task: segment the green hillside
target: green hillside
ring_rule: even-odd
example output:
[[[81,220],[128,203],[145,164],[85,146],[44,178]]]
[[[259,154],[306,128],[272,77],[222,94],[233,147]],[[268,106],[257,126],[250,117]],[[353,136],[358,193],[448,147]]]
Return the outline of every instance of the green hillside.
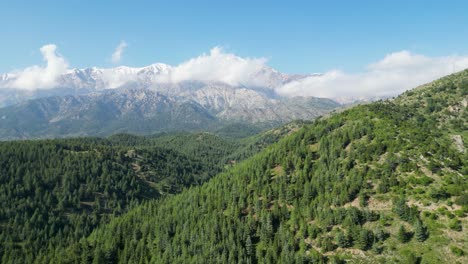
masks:
[[[71,239],[77,239],[89,234],[91,230],[115,215],[119,215],[144,200],[157,198],[168,193],[176,193],[186,186],[201,183],[211,177],[209,167],[202,162],[177,152],[159,148],[143,149],[116,148],[107,145],[101,140],[79,139],[75,140],[64,140],[13,142],[0,142],[0,234],[3,250],[14,254],[25,255],[35,252],[47,245],[55,245]]]
[[[466,263],[468,251],[468,182],[467,130],[468,70],[409,92],[392,101],[384,101],[359,106],[317,121],[294,133],[250,159],[235,166],[201,186],[192,188],[170,198],[148,202],[113,220],[107,225],[96,230],[87,238],[80,239],[71,247],[51,249],[35,259],[39,263],[307,263],[342,263],[346,260],[357,263]]]
[[[92,230],[145,201],[160,198],[177,193],[189,186],[201,184],[213,176],[241,159],[245,159],[276,141],[294,126],[288,125],[273,137],[273,131],[268,131],[251,138],[241,140],[225,138],[207,133],[199,133],[159,134],[151,136],[135,136],[127,134],[118,134],[105,139],[93,138],[0,142],[0,262],[30,263],[40,251],[66,245],[90,234]]]

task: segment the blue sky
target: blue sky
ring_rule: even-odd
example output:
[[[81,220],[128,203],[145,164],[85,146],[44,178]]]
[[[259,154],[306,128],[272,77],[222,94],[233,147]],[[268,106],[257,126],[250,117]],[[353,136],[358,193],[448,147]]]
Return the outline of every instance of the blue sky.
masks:
[[[0,12],[1,35],[0,48],[0,72],[7,72],[43,62],[39,47],[51,43],[58,45],[58,52],[64,56],[72,67],[80,68],[93,66],[112,67],[111,56],[120,41],[127,42],[120,64],[132,66],[142,66],[157,62],[162,62],[175,65],[208,51],[215,46],[222,46],[226,50],[242,57],[266,57],[269,65],[281,71],[292,73],[324,72],[335,68],[349,72],[359,72],[370,63],[380,60],[388,53],[404,50],[428,56],[468,55],[468,1],[384,1],[313,1],[162,1],[10,1],[2,0]]]

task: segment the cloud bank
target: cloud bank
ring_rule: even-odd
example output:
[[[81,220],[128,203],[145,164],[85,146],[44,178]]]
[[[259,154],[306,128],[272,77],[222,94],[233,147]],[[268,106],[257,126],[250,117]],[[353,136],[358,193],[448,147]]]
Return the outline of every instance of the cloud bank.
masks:
[[[393,96],[415,87],[452,73],[468,68],[468,56],[429,57],[412,53],[408,51],[401,51],[389,54],[379,61],[367,66],[366,70],[360,73],[347,73],[342,71],[336,70],[329,71],[319,76],[313,76],[291,82],[276,89],[279,94],[290,96],[312,96],[339,99],[346,102],[346,99],[362,99],[376,97],[384,97]]]
[[[39,66],[37,65],[28,67],[22,70],[11,73],[12,76],[14,76],[13,81],[7,84],[7,88],[18,88],[27,90],[44,89],[52,88],[56,86],[58,78],[68,70],[68,63],[63,57],[56,52],[57,46],[53,44],[48,44],[40,48],[44,61],[46,61],[46,66]]]
[[[285,96],[310,96],[330,98],[345,102],[354,100],[394,96],[404,91],[452,73],[468,68],[468,56],[456,56],[430,57],[412,53],[408,51],[401,51],[389,54],[379,61],[370,64],[358,73],[350,73],[339,70],[331,70],[322,74],[299,77],[280,73],[267,66],[267,58],[245,58],[226,52],[221,47],[214,47],[208,54],[204,54],[186,61],[176,66],[157,64],[142,68],[133,68],[122,66],[110,69],[98,69],[93,77],[100,83],[100,87],[110,88],[124,85],[129,82],[149,81],[154,84],[163,83],[177,83],[190,80],[222,82],[234,86],[257,86],[271,88],[279,94]],[[43,66],[33,66],[8,74],[6,81],[0,81],[0,87],[15,88],[30,90],[54,88],[60,85],[59,81],[61,76],[69,71],[67,61],[57,53],[57,47],[52,44],[43,46],[40,50],[47,65]],[[120,61],[126,46],[126,42],[121,42],[112,56],[114,62]]]
[[[116,48],[111,57],[111,59],[112,63],[116,64],[120,62],[122,58],[123,53],[128,46],[126,42],[122,40]]]
[[[171,68],[169,72],[161,75],[157,80],[160,82],[170,82],[175,83],[188,80],[207,81],[216,81],[226,83],[230,85],[263,85],[264,80],[255,78],[258,74],[266,65],[266,58],[242,58],[230,53],[226,53],[219,47],[214,47],[209,54],[202,54],[202,55],[184,62],[177,66]]]

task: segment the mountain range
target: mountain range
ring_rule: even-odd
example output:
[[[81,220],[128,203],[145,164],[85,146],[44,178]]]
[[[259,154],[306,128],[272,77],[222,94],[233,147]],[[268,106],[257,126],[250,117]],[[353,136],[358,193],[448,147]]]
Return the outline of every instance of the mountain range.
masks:
[[[123,66],[112,68],[101,68],[71,69],[57,77],[53,87],[40,87],[40,83],[33,90],[23,86],[18,80],[21,74],[15,73],[0,74],[0,106],[5,106],[17,103],[24,100],[57,95],[79,95],[111,89],[122,88],[147,89],[157,91],[167,95],[172,95],[186,92],[196,90],[203,84],[209,84],[214,85],[222,83],[233,88],[247,88],[262,91],[272,96],[280,96],[274,93],[275,88],[290,82],[315,75],[284,74],[266,66],[261,67],[252,74],[245,76],[243,83],[225,81],[223,82],[216,82],[206,78],[190,77],[185,78],[176,75],[174,67],[163,63],[157,63],[144,67],[138,67],[138,68]],[[226,71],[226,75],[231,74]]]
[[[290,75],[281,73],[269,67],[263,67],[252,76],[246,77],[246,84],[204,80],[173,80],[171,66],[163,64],[154,64],[143,68],[119,67],[108,69],[91,68],[70,70],[56,80],[56,88],[46,89],[39,87],[34,90],[11,88],[17,79],[15,74],[2,75],[0,83],[0,105],[5,107],[0,109],[0,139],[20,139],[94,135],[103,136],[121,132],[144,134],[166,131],[182,130],[195,131],[199,130],[212,131],[226,125],[238,122],[263,127],[269,127],[299,119],[309,120],[340,107],[340,104],[330,99],[310,97],[284,97],[275,92],[274,88],[307,76],[303,75]]]

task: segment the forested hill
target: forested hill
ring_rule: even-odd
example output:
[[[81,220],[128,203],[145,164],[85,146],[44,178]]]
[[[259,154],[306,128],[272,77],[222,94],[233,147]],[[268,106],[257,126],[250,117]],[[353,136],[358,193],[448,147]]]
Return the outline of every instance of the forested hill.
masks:
[[[31,263],[37,254],[41,251],[68,244],[90,234],[93,229],[146,200],[156,199],[180,192],[187,187],[200,184],[235,163],[256,153],[270,144],[277,141],[290,131],[304,125],[300,122],[295,122],[274,130],[241,140],[221,137],[208,133],[197,133],[161,134],[150,136],[137,136],[121,134],[106,138],[85,138],[27,141],[0,142],[0,263]]]
[[[235,166],[201,186],[192,188],[167,199],[148,202],[113,220],[107,225],[96,230],[89,236],[64,249],[54,249],[35,259],[39,263],[182,263],[342,263],[346,260],[371,263],[467,263],[468,245],[467,237],[468,189],[467,123],[468,71],[464,71],[404,94],[395,100],[362,105],[317,121],[285,138],[278,143],[250,159]]]
[[[192,158],[177,152],[159,148],[137,148],[113,147],[98,139],[78,139],[74,140],[64,140],[9,142],[0,142],[0,233],[2,244],[2,250],[14,255],[26,263],[30,261],[36,252],[48,245],[52,246],[64,243],[69,240],[78,239],[88,234],[101,223],[107,222],[113,215],[119,215],[144,200],[157,198],[168,193],[176,193],[186,186],[202,183],[211,176],[209,165],[201,160]],[[30,259],[21,258],[28,255]]]

